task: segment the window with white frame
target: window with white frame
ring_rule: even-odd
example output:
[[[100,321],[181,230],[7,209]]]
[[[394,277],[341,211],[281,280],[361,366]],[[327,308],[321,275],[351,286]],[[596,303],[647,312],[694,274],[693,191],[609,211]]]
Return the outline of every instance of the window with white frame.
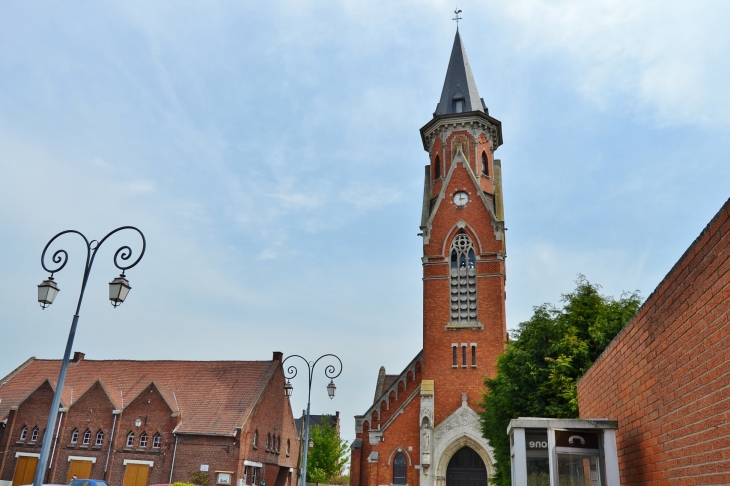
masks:
[[[82,445],[87,446],[90,444],[91,438],[91,434],[90,430],[87,429],[84,433],[82,443]]]
[[[73,444],[77,444],[79,436],[79,433],[77,429],[74,429],[71,435],[71,438],[70,443]]]
[[[32,432],[30,442],[37,442],[39,437],[39,429],[36,427],[35,427]]]
[[[132,432],[131,432],[127,435],[126,446],[128,448],[129,448],[134,446],[135,438],[135,434]]]
[[[148,437],[145,431],[140,436],[139,443],[139,447],[142,448],[146,448],[148,443]]]
[[[160,434],[158,433],[153,437],[152,448],[159,449],[161,446],[161,442],[162,438]]]
[[[25,442],[25,441],[27,437],[27,427],[22,427],[18,441],[21,442]]]
[[[104,435],[103,431],[98,431],[96,435],[95,445],[97,446],[101,446],[103,443]]]

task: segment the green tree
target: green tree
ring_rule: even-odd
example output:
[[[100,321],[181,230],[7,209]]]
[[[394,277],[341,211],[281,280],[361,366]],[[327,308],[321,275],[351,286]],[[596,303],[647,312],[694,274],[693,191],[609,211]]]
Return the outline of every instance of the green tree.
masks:
[[[509,440],[506,431],[511,419],[521,417],[578,418],[577,382],[637,311],[641,303],[639,292],[625,293],[618,299],[600,294],[600,286],[592,284],[579,274],[575,291],[562,296],[562,309],[548,303],[535,307],[531,319],[518,325],[518,329],[512,332],[505,351],[497,360],[497,375],[492,379],[486,379],[482,405],[485,410],[481,415],[482,432],[494,449],[496,464],[496,484],[503,486],[511,485]]]
[[[349,457],[349,448],[347,442],[340,439],[339,434],[329,418],[324,418],[322,424],[310,427],[310,439],[313,443],[313,447],[309,449],[307,463],[307,482],[326,483],[335,483],[341,475]]]

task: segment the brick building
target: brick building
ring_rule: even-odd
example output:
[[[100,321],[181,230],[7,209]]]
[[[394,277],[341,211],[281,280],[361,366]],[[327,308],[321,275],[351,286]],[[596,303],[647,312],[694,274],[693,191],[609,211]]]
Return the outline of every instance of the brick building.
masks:
[[[621,484],[683,485],[688,484],[730,484],[730,201],[729,199],[675,265],[633,318],[581,379],[577,388],[581,417],[603,417],[618,420],[617,442]]]
[[[423,349],[397,374],[386,374],[382,367],[377,378],[374,400],[356,420],[356,435],[351,454],[351,486],[374,486],[388,484],[435,486],[484,483],[493,472],[494,459],[489,445],[480,432],[477,412],[484,376],[494,376],[497,356],[503,352],[506,339],[505,298],[505,244],[500,160],[494,160],[494,152],[502,143],[501,123],[490,115],[478,91],[457,29],[440,100],[433,117],[420,131],[424,148],[430,156],[425,175],[421,228],[423,240]]]
[[[281,371],[281,353],[275,352],[271,361],[87,361],[82,353],[75,353],[69,366],[61,401],[58,424],[44,483],[66,483],[72,476],[105,479],[112,484],[135,486],[190,480],[193,472],[209,473],[211,485],[258,485],[263,478],[268,486],[291,486],[299,449],[291,406],[283,390],[285,384]],[[0,381],[0,486],[28,484],[33,480],[61,361],[31,358]]]

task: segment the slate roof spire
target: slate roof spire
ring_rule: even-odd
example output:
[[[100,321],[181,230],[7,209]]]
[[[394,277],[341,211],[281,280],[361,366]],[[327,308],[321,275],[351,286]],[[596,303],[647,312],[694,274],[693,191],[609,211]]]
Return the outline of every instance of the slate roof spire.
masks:
[[[443,87],[441,97],[433,116],[473,111],[481,111],[488,114],[486,107],[478,92],[465,50],[462,43],[459,32],[457,28],[453,46]]]

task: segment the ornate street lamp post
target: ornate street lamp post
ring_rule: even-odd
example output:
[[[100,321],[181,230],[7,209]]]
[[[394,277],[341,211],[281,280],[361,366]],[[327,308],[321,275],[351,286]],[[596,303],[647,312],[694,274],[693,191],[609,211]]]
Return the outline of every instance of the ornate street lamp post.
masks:
[[[51,274],[48,279],[42,282],[38,287],[38,300],[43,310],[51,305],[60,290],[54,280],[53,275],[63,269],[68,260],[68,253],[62,249],[57,250],[53,255],[51,268],[47,267],[45,261],[46,253],[53,242],[62,235],[73,233],[82,237],[86,245],[87,251],[85,267],[76,311],[72,321],[71,327],[56,388],[53,399],[34,480],[34,486],[41,486],[44,478],[57,417],[63,388],[78,321],[80,309],[89,275],[97,252],[100,247],[109,237],[118,232],[127,229],[135,230],[142,239],[142,248],[138,257],[128,265],[123,264],[132,257],[132,249],[128,246],[122,246],[115,252],[113,261],[115,266],[123,272],[109,284],[109,296],[111,303],[115,308],[123,302],[131,288],[124,272],[137,264],[143,256],[146,248],[146,239],[140,230],[132,226],[122,226],[110,232],[99,241],[95,240],[90,241],[81,233],[75,230],[67,230],[59,233],[49,241],[43,251],[41,258],[42,267]]]
[[[339,362],[339,369],[333,364],[327,365],[324,371],[326,377],[330,378],[330,382],[327,386],[327,391],[330,399],[334,398],[336,389],[333,379],[338,377],[342,371],[342,363],[339,357],[333,354],[327,354],[320,356],[315,362],[310,362],[300,355],[292,355],[283,360],[282,365],[282,373],[287,380],[284,389],[286,396],[290,397],[293,391],[293,387],[290,381],[296,376],[298,371],[296,367],[291,364],[288,368],[284,368],[284,364],[289,358],[296,357],[304,361],[308,368],[308,397],[304,432],[305,432],[303,444],[303,453],[301,477],[301,486],[306,486],[308,448],[312,446],[309,439],[310,409],[312,382],[314,370],[318,362],[325,357],[333,357]]]

